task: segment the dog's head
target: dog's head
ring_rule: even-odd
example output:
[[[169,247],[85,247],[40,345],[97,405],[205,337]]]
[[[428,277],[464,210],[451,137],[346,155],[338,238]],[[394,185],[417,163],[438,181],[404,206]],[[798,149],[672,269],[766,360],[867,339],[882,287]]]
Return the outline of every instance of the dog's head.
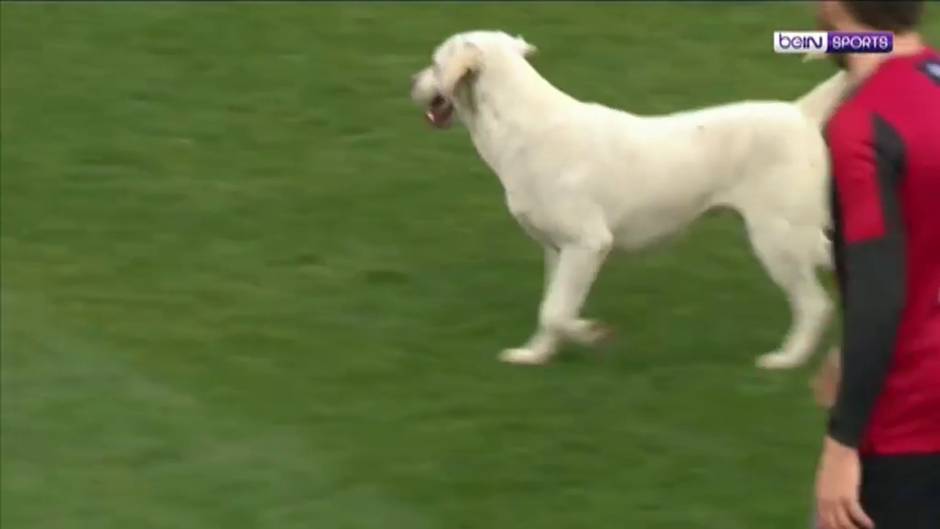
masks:
[[[495,54],[514,54],[524,57],[530,57],[537,49],[519,36],[514,37],[502,31],[474,31],[454,35],[445,40],[433,53],[431,65],[412,76],[411,99],[424,109],[427,120],[436,128],[446,128],[451,125],[461,92],[469,88],[485,67],[488,59]]]

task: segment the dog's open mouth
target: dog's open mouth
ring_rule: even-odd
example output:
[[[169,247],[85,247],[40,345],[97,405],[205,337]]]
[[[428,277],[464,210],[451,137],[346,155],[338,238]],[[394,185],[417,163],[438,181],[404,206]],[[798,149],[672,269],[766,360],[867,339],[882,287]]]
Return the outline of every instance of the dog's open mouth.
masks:
[[[447,99],[440,95],[436,95],[431,101],[425,114],[426,118],[431,125],[437,128],[446,128],[450,126],[452,121],[454,111],[454,107]]]

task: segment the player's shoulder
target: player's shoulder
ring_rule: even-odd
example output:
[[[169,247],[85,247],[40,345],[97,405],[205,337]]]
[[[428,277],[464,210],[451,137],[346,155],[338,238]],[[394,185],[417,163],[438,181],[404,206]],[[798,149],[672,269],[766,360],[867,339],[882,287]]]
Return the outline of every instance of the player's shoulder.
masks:
[[[910,113],[903,110],[911,106],[911,97],[918,101],[925,99],[933,100],[932,87],[940,88],[940,54],[935,50],[929,48],[916,55],[893,59],[884,64],[879,70],[848,94],[841,105],[835,111],[825,127],[825,134],[830,144],[841,141],[853,141],[863,138],[870,133],[873,116],[878,115],[884,119]],[[927,83],[932,85],[925,91],[925,79],[930,79]]]
[[[940,88],[940,54],[932,48],[926,48],[917,54],[891,59],[882,65],[860,89],[861,98],[872,105],[890,107],[898,103],[902,103],[913,95],[931,93],[935,90]]]
[[[914,62],[913,66],[919,77],[923,77],[930,81],[936,89],[940,90],[940,52],[933,49],[928,49],[925,53]]]

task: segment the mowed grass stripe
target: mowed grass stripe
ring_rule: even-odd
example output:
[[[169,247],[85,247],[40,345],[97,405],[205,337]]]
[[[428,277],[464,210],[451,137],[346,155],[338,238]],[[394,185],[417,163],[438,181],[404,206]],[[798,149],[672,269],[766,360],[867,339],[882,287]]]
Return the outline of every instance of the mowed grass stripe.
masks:
[[[96,339],[99,333],[92,329],[78,332],[58,326],[55,310],[42,300],[4,291],[2,307],[2,382],[4,527],[56,528],[63,527],[139,527],[176,529],[209,527],[306,528],[320,524],[353,529],[385,526],[432,527],[417,512],[365,483],[344,483],[332,474],[330,456],[312,449],[307,438],[287,425],[256,423],[200,400],[198,396],[167,386],[121,361],[124,355]]]

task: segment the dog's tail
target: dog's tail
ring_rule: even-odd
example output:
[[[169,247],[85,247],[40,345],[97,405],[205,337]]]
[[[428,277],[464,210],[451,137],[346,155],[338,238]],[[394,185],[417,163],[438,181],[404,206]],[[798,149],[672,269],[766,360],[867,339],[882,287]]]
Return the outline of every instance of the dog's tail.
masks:
[[[841,71],[815,87],[796,101],[796,104],[808,118],[821,127],[827,120],[848,94],[855,84],[845,71]],[[805,57],[804,61],[817,59],[818,57],[814,55]]]
[[[855,86],[855,82],[851,79],[845,71],[840,71],[815,87],[796,101],[797,107],[814,123],[821,128]],[[822,268],[830,270],[834,269],[833,252],[833,242],[831,236],[832,226],[827,226],[826,230],[820,230],[818,244],[816,248],[815,257],[816,264]],[[826,58],[825,54],[808,54],[804,56],[803,62]]]

